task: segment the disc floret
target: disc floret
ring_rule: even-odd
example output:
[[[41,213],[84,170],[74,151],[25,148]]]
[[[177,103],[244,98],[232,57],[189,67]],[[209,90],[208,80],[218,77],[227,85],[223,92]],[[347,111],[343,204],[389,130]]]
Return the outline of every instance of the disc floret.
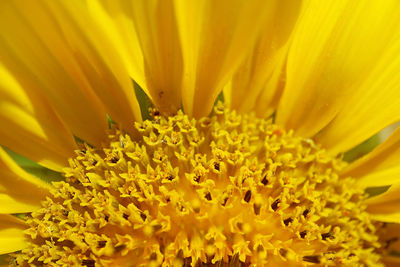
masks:
[[[56,265],[117,266],[174,266],[241,262],[263,266],[328,264],[375,265],[380,261],[375,249],[379,246],[373,225],[362,203],[364,196],[355,186],[352,178],[337,175],[345,164],[339,159],[331,158],[311,140],[294,136],[292,131],[286,132],[270,120],[260,119],[251,114],[240,115],[218,103],[211,116],[195,120],[181,112],[169,117],[155,116],[153,120],[135,124],[138,133],[133,137],[117,129],[110,132],[108,143],[101,148],[83,147],[70,162],[70,167],[65,169],[66,182],[55,182],[52,194],[43,204],[43,208],[33,213],[28,222],[30,227],[27,233],[31,239],[30,247],[17,256],[17,262]]]

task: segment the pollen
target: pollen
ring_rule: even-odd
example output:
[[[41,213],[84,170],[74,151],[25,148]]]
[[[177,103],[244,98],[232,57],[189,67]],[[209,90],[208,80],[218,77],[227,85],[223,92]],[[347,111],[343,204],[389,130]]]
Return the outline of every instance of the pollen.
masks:
[[[241,266],[309,266],[316,265],[379,266],[380,258],[377,252],[380,246],[376,233],[376,227],[365,210],[363,192],[355,187],[354,179],[337,175],[346,164],[340,159],[329,157],[322,148],[311,140],[298,137],[291,131],[285,131],[270,120],[258,118],[251,114],[240,115],[218,103],[210,116],[195,120],[180,111],[174,116],[155,115],[153,119],[135,124],[137,133],[131,136],[118,129],[110,131],[108,142],[101,147],[83,146],[69,162],[69,167],[65,169],[66,182],[53,182],[52,196],[45,200],[41,209],[33,212],[27,220],[29,227],[26,233],[31,245],[15,256],[15,262],[20,265],[77,266]]]

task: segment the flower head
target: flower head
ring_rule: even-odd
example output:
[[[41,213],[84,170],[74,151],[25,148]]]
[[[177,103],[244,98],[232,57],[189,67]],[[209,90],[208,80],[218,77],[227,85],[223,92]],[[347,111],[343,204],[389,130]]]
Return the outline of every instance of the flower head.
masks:
[[[399,229],[398,203],[400,130],[396,131],[370,153],[352,162],[343,160],[344,153],[400,119],[399,98],[400,6],[396,0],[382,3],[345,1],[226,1],[53,1],[31,2],[14,0],[0,2],[0,95],[0,122],[8,126],[0,129],[0,142],[7,150],[0,149],[1,192],[0,219],[0,253],[11,253],[11,265],[87,266],[120,266],[246,265],[266,266],[356,265],[378,266],[397,261]],[[28,167],[18,160],[23,169],[7,154],[16,152],[36,162]],[[43,170],[39,175],[32,168]]]

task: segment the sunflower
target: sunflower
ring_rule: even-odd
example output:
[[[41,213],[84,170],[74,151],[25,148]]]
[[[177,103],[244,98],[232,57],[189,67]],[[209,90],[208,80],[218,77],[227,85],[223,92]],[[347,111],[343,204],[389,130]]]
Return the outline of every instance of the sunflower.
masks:
[[[356,1],[222,0],[218,1],[142,0],[44,0],[38,1],[0,0],[0,145],[0,252],[11,265],[22,266],[394,266],[400,263],[400,212],[399,208],[400,174],[400,129],[395,130],[388,138],[363,155],[350,159],[347,152],[361,152],[356,147],[377,139],[377,133],[400,120],[400,4],[397,0],[377,1]]]

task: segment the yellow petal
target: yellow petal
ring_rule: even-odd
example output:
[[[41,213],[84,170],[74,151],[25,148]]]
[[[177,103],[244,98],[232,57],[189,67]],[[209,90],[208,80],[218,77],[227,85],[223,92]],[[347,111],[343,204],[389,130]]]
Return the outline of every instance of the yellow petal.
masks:
[[[118,47],[114,47],[114,43],[111,36],[109,36],[97,26],[89,16],[88,7],[83,5],[81,0],[65,0],[63,1],[50,1],[49,8],[56,18],[63,29],[67,39],[71,40],[70,46],[75,50],[79,50],[81,54],[76,57],[79,64],[84,74],[88,80],[92,91],[97,95],[105,109],[112,119],[121,125],[126,130],[134,130],[134,121],[141,121],[140,107],[136,99],[132,81],[124,64],[124,60],[117,51]]]
[[[325,130],[317,137],[317,141],[323,144],[329,151],[333,155],[347,150],[359,144],[384,128],[400,120],[400,59],[398,56],[400,53],[400,41],[398,38],[395,43],[384,52],[373,70],[359,86],[355,90],[355,94],[349,100],[340,112]]]
[[[132,1],[132,18],[143,55],[144,70],[146,77],[146,85],[149,92],[154,103],[161,111],[174,112],[181,107],[181,92],[180,92],[182,76],[182,59],[181,48],[178,35],[178,31],[175,18],[173,2],[169,0],[162,1],[154,0]]]
[[[368,206],[367,211],[372,214],[372,217],[377,220],[387,222],[393,222],[400,223],[400,183],[398,183],[393,185],[385,192],[379,195],[370,198],[364,201]]]
[[[400,223],[400,212],[387,213],[371,212],[371,218],[376,221],[384,222],[389,223]]]
[[[400,189],[400,183],[395,183],[397,184],[394,184],[385,192],[376,196],[369,198],[365,201],[366,203],[370,205],[374,205],[392,202],[398,200],[400,203],[400,193],[399,195]]]
[[[73,152],[76,147],[73,137],[64,124],[57,115],[47,100],[35,87],[25,90],[7,70],[0,62],[0,97],[1,101],[0,110],[0,144],[9,147],[14,151],[31,159],[48,168],[59,171],[68,164],[67,159],[75,154]]]
[[[20,220],[13,216],[9,215],[0,214],[0,254],[4,254],[14,252],[22,249],[26,247],[28,243],[26,241],[24,237],[24,232],[26,225]]]
[[[392,184],[400,181],[400,166],[396,166],[398,167],[389,168],[389,169],[376,170],[364,176],[357,180],[357,184],[362,188],[383,186]]]
[[[155,0],[125,1],[99,1],[89,1],[90,9],[99,26],[112,37],[112,41],[119,50],[132,77],[149,95],[158,108],[165,112],[174,112],[183,105],[186,113],[197,116],[207,115],[210,111],[216,97],[236,69],[253,46],[260,31],[272,10],[275,1],[263,1],[259,0],[250,2],[241,0],[205,1],[191,1],[173,0],[159,1]]]
[[[279,103],[279,101],[282,95],[284,86],[286,61],[288,47],[288,43],[279,49],[274,56],[272,61],[274,66],[271,75],[258,96],[256,100],[255,104],[251,104],[256,113],[259,117],[268,117],[274,113]]]
[[[105,32],[114,37],[113,42],[123,56],[126,58],[125,63],[131,74],[133,79],[142,87],[161,111],[170,113],[175,111],[181,107],[182,57],[175,16],[173,3],[169,0],[162,1],[152,0],[126,1],[111,1],[89,1],[89,6],[93,15],[99,26],[103,28]]]
[[[183,104],[185,112],[196,117],[207,115],[210,111],[215,100],[220,91],[228,81],[244,59],[250,52],[258,38],[260,31],[265,28],[265,23],[271,18],[274,7],[277,1],[243,1],[239,0],[221,1],[184,1],[176,0],[176,10],[184,63],[184,70],[182,92]]]
[[[44,200],[49,193],[50,185],[27,173],[18,166],[3,149],[0,148],[0,204],[0,214],[19,213],[30,212],[40,207],[40,202]]]
[[[277,112],[277,123],[283,125],[288,129],[295,129],[298,134],[304,137],[313,136],[323,128],[335,117],[345,104],[352,106],[355,102],[359,103],[358,98],[349,99],[356,91],[360,93],[366,88],[357,86],[368,77],[372,77],[371,73],[384,52],[392,43],[398,33],[400,4],[397,0],[380,2],[374,1],[350,1],[333,0],[331,1],[305,1],[296,27],[294,31],[293,41],[289,50],[286,73],[286,85]],[[324,137],[319,140],[329,148],[342,141],[338,137],[333,140]],[[347,127],[332,127],[333,133],[337,130],[346,134],[354,129]],[[348,121],[347,126],[357,127],[365,121]],[[368,114],[377,109],[370,102],[362,104],[372,108]],[[370,94],[368,101],[374,101]],[[379,78],[375,74],[373,79]]]
[[[135,80],[146,92],[149,96],[146,86],[146,81],[143,63],[143,56],[135,27],[132,19],[131,4],[127,1],[105,0],[94,0],[92,1],[88,1],[88,7],[93,19],[109,38],[112,45],[121,55],[123,62],[129,73]]]
[[[346,168],[342,174],[342,176],[351,176],[357,178],[357,182],[362,188],[377,186],[390,185],[400,181],[400,128],[398,128],[387,140],[378,146],[370,153],[352,163]]]
[[[289,38],[293,27],[296,21],[301,5],[301,1],[288,1],[278,1],[275,6],[271,6],[265,15],[268,19],[265,27],[262,31],[261,36],[258,40],[252,52],[236,72],[230,84],[224,88],[224,97],[226,102],[232,102],[230,107],[240,112],[248,112],[256,110],[258,115],[262,117],[268,115],[276,108],[276,104],[282,89],[278,87],[286,58]],[[232,99],[228,99],[229,95]]]
[[[77,16],[83,19],[89,17],[81,1],[43,1],[37,2],[16,0],[18,1],[0,1],[0,14],[0,59],[7,68],[17,79],[26,90],[39,90],[43,91],[55,107],[58,113],[68,125],[74,134],[91,143],[97,144],[104,140],[108,126],[106,114],[114,115],[121,111],[121,116],[129,113],[127,120],[134,121],[133,113],[124,111],[130,108],[128,100],[118,102],[124,94],[119,85],[120,80],[114,74],[111,66],[100,55],[105,51],[97,51],[86,34],[95,28],[88,20],[82,28],[83,21],[74,20]],[[132,86],[126,73],[125,81],[131,90],[130,98],[134,99]],[[108,46],[108,54],[112,54],[113,49]],[[76,8],[68,9],[65,5],[72,5]],[[71,12],[76,12],[72,16]],[[104,41],[104,46],[108,42]],[[101,36],[97,37],[101,40]]]

